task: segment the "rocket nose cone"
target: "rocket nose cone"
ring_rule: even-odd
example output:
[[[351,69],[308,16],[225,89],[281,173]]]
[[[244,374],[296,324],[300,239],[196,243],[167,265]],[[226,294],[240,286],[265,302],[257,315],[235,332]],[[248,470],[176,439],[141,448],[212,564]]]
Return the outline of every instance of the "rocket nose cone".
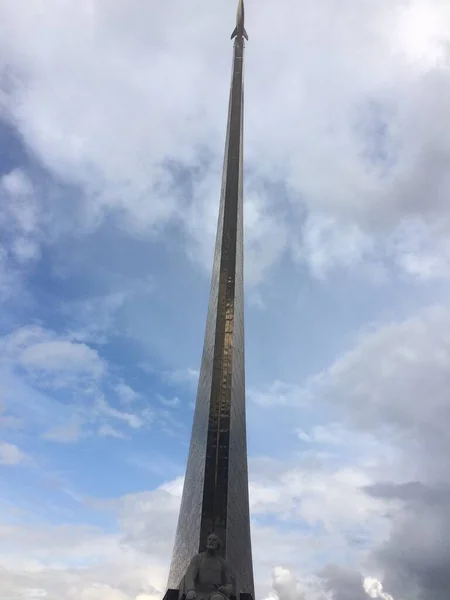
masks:
[[[243,0],[239,0],[239,2],[237,12],[237,24],[239,25],[243,25],[244,19],[244,4]]]

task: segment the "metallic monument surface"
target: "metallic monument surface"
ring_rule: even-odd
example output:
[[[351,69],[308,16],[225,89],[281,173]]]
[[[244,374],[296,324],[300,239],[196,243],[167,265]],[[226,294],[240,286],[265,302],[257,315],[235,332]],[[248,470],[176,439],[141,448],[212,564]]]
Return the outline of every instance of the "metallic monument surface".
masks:
[[[214,531],[223,541],[221,552],[236,580],[236,594],[250,594],[254,599],[254,588],[250,530],[245,401],[243,256],[243,74],[244,38],[248,39],[244,26],[244,4],[239,0],[236,28],[233,32],[234,46],[233,65],[218,225],[206,329],[192,433],[185,480],[168,586],[173,589],[178,589],[193,556],[205,550],[206,538]]]

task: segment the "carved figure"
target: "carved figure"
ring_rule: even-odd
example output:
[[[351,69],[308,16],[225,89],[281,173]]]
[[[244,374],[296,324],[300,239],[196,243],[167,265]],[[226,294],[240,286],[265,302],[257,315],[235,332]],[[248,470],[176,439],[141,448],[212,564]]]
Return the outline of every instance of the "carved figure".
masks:
[[[186,574],[184,581],[184,586],[186,593],[186,600],[223,600],[230,597],[233,593],[233,581],[226,560],[218,554],[222,544],[221,540],[215,533],[208,535],[206,547],[206,552],[200,553],[193,557]]]

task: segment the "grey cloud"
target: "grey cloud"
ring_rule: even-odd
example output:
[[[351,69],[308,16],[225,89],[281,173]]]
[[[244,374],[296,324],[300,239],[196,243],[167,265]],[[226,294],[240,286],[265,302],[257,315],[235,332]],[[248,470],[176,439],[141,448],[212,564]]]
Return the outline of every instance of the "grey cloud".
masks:
[[[405,322],[382,326],[362,336],[353,350],[334,364],[327,374],[319,379],[335,402],[339,403],[353,426],[374,433],[389,450],[370,471],[374,483],[363,487],[369,496],[385,502],[390,515],[391,529],[384,543],[374,550],[372,558],[384,574],[383,583],[395,598],[417,600],[442,600],[450,595],[450,477],[448,468],[450,415],[448,399],[450,357],[448,331],[449,309],[442,307],[430,309]]]
[[[367,600],[367,595],[364,590],[363,585],[363,577],[358,571],[334,565],[328,565],[318,574],[324,581],[324,586],[326,590],[332,593],[332,600]]]
[[[404,470],[402,480],[415,479],[415,474],[426,479],[448,480],[447,456],[450,449],[448,431],[450,415],[448,404],[450,349],[447,332],[450,315],[449,309],[443,306],[429,309],[406,321],[388,324],[375,328],[360,337],[354,348],[333,364],[329,370],[316,379],[317,391],[343,408],[348,419],[357,427],[381,435],[400,447]]]
[[[389,540],[376,552],[376,556],[384,571],[384,581],[387,588],[393,591],[394,597],[406,597],[416,600],[444,600],[448,598],[450,593],[450,503],[448,497],[445,503],[428,506],[418,506],[412,509],[401,511],[394,520],[393,527]]]
[[[450,595],[450,473],[448,468],[450,415],[448,398],[450,355],[448,306],[430,308],[404,321],[374,325],[358,336],[352,349],[342,356],[327,370],[308,382],[307,390],[316,402],[320,399],[332,405],[334,419],[337,411],[342,419],[342,431],[348,430],[346,451],[359,457],[359,475],[368,479],[368,483],[361,483],[360,491],[376,503],[376,511],[355,496],[337,495],[331,478],[326,480],[326,497],[334,498],[333,509],[323,510],[317,498],[313,501],[318,513],[331,515],[335,509],[339,515],[337,522],[340,536],[357,536],[363,529],[346,528],[341,507],[347,507],[360,528],[366,523],[369,515],[381,517],[372,522],[375,526],[370,535],[371,542],[354,555],[355,571],[347,571],[340,566],[328,567],[321,573],[328,592],[333,599],[368,598],[361,584],[363,577],[376,575],[382,582],[385,592],[380,592],[377,586],[367,589],[377,597],[399,600],[442,600]],[[301,485],[301,518],[308,519],[308,478],[297,471]],[[273,502],[268,492],[266,497],[255,488],[253,498],[254,502]],[[276,481],[276,471],[269,463],[264,476]],[[280,504],[280,486],[271,485],[271,491],[278,488],[276,500]],[[283,395],[273,396],[273,403],[283,403]],[[297,402],[297,407],[304,419],[303,402]],[[301,399],[304,395],[300,387],[294,397]],[[324,472],[315,468],[316,482]],[[358,486],[357,477],[346,481]],[[291,474],[285,481],[295,481]],[[360,445],[355,442],[362,435]]]
[[[279,600],[368,600],[368,596],[364,588],[364,580],[362,574],[355,569],[341,567],[334,564],[329,564],[315,575],[299,579],[288,569],[281,567],[275,567],[272,576],[272,588]]]
[[[373,497],[390,500],[398,500],[415,505],[428,505],[429,507],[446,505],[450,507],[450,485],[432,486],[426,485],[418,481],[400,484],[396,484],[391,482],[381,482],[368,486],[364,488],[366,492]]]

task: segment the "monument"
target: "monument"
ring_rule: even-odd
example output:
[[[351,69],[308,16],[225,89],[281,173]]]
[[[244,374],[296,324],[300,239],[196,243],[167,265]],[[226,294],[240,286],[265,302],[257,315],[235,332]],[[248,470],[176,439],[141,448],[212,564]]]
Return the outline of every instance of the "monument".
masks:
[[[204,345],[187,467],[168,585],[166,600],[177,600],[183,596],[188,600],[198,600],[234,597],[246,600],[254,599],[254,588],[250,528],[248,483],[245,400],[243,257],[243,75],[244,39],[248,39],[244,24],[244,0],[239,0],[236,26],[231,37],[234,41],[234,52],[217,235]]]

